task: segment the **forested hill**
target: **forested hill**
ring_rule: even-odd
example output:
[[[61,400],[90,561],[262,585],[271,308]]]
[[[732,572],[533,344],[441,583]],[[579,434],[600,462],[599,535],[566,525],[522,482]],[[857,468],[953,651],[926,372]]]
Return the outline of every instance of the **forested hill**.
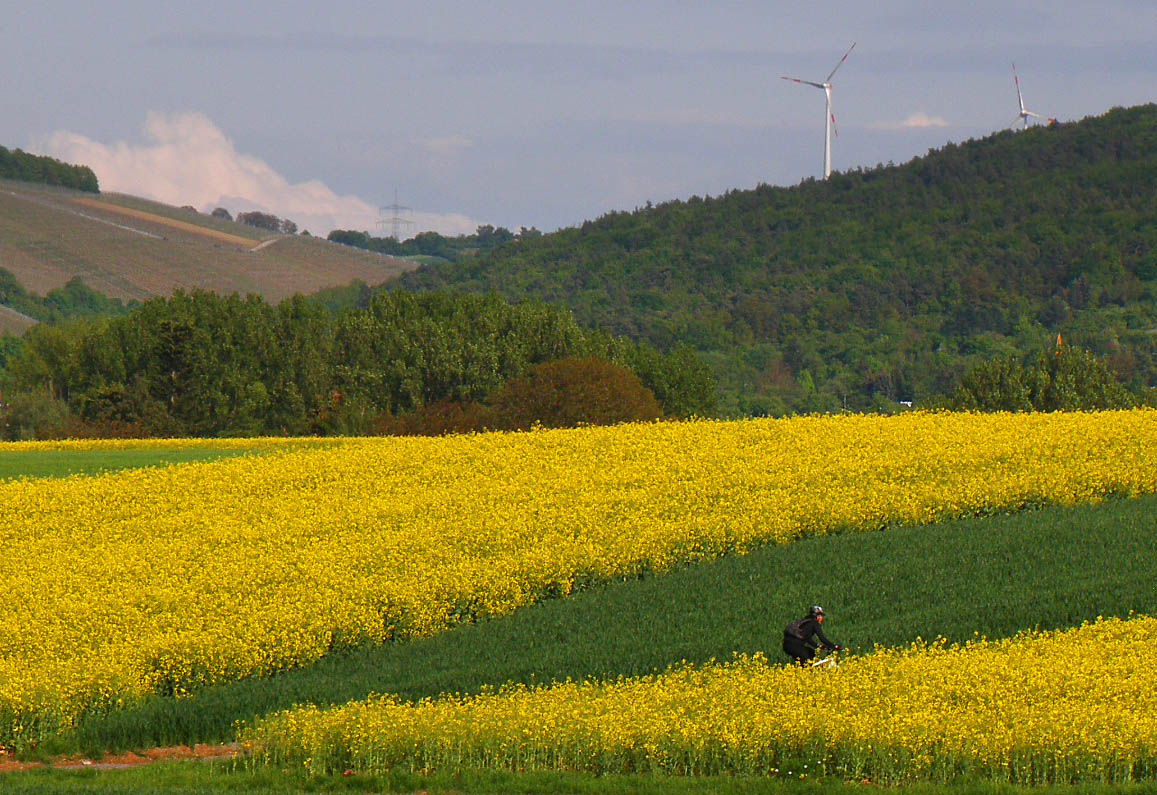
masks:
[[[0,178],[62,186],[92,193],[99,193],[99,183],[93,171],[87,166],[69,164],[47,156],[38,156],[27,153],[18,148],[12,151],[0,145]]]
[[[726,410],[748,413],[882,407],[946,392],[962,370],[997,353],[1039,351],[1062,334],[1065,341],[1105,356],[1124,382],[1137,390],[1157,384],[1157,108],[1147,104],[1076,122],[998,134],[931,152],[906,164],[833,174],[828,182],[810,180],[790,188],[765,186],[622,212],[543,236],[523,236],[475,259],[427,266],[402,277],[401,285],[413,291],[447,287],[565,303],[581,323],[644,339],[665,349],[681,341],[692,345],[719,373]]]

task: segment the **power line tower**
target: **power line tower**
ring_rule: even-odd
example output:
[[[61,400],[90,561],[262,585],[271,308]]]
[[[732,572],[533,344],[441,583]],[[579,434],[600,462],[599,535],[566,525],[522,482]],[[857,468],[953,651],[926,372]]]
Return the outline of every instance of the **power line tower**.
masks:
[[[385,228],[388,224],[391,229],[391,236],[395,242],[401,242],[399,235],[401,228],[415,226],[413,221],[400,215],[400,213],[412,211],[411,207],[399,205],[397,192],[395,188],[395,199],[393,204],[379,207],[379,226]],[[390,213],[388,217],[384,214],[388,211]]]

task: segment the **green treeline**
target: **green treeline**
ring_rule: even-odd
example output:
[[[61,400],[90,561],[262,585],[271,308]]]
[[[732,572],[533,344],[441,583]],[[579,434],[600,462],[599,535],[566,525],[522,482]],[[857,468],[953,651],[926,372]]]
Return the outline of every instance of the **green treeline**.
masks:
[[[0,266],[0,305],[8,307],[39,321],[54,323],[80,318],[122,314],[129,310],[121,300],[108,297],[89,287],[77,276],[61,287],[52,289],[44,297],[28,292],[10,271]]]
[[[99,193],[99,186],[95,174],[88,166],[68,164],[50,157],[33,155],[25,152],[18,148],[12,151],[0,145],[0,178],[39,183],[70,188],[93,193]]]
[[[1040,352],[1061,332],[1066,340],[1105,359],[1118,378],[1136,394],[1157,384],[1157,105],[1113,110],[1100,117],[949,145],[905,164],[834,174],[828,182],[809,180],[789,189],[766,186],[617,213],[547,235],[521,235],[475,257],[424,266],[400,279],[412,291],[452,288],[476,292],[496,291],[510,300],[535,299],[569,306],[580,324],[645,341],[664,351],[679,343],[693,347],[720,379],[722,413],[755,414],[837,410],[886,410],[900,401],[923,402],[952,390],[964,372],[990,358]]]
[[[534,228],[529,229],[523,228],[516,234],[505,228],[482,225],[477,228],[475,234],[446,237],[434,231],[423,232],[408,240],[398,241],[391,237],[373,237],[366,231],[343,230],[332,230],[326,238],[330,241],[393,256],[422,258],[435,262],[441,260],[451,262],[492,250],[511,241],[540,237],[542,233]]]
[[[708,370],[685,348],[664,354],[647,345],[580,328],[568,310],[529,301],[511,305],[495,295],[382,293],[371,298],[366,309],[351,309],[335,315],[319,303],[297,296],[274,306],[257,297],[221,297],[209,292],[176,293],[167,299],[152,299],[123,316],[31,328],[6,363],[3,388],[9,405],[2,419],[5,437],[22,438],[35,434],[167,436],[358,434],[391,429],[396,420],[445,403],[480,404],[496,393],[509,403],[522,393],[503,388],[547,362],[595,357],[629,371],[669,417],[709,413],[717,390]]]
[[[1139,400],[1118,381],[1105,363],[1087,351],[1066,346],[1058,346],[1054,350],[1023,357],[1012,355],[991,359],[975,366],[964,374],[958,387],[944,399],[940,407],[961,411],[1050,412],[1057,411],[1094,411],[1133,408],[1138,405],[1157,405],[1146,395]]]

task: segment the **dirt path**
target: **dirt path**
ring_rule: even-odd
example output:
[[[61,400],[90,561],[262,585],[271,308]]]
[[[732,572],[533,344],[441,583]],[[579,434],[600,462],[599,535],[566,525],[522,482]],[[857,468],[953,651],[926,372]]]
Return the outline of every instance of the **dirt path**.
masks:
[[[39,762],[22,762],[11,759],[0,750],[0,773],[13,772],[48,766],[63,769],[89,768],[96,769],[124,769],[157,762],[172,761],[203,761],[232,759],[240,755],[241,749],[238,743],[223,745],[213,745],[177,746],[149,749],[137,752],[129,752],[107,755],[97,760],[74,756],[54,759],[47,763]]]
[[[252,251],[277,239],[263,241],[231,234],[202,226],[135,209],[122,206],[99,200],[78,198],[72,200],[74,203],[111,213],[168,227],[240,246]]]

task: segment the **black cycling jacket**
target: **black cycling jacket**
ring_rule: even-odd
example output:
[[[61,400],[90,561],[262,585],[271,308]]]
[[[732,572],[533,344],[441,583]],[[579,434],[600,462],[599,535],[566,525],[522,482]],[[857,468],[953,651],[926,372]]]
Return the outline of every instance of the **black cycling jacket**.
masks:
[[[791,635],[801,640],[812,649],[817,648],[812,636],[818,637],[820,644],[826,647],[833,647],[837,644],[832,643],[823,633],[819,622],[812,614],[791,623],[785,628],[785,635]]]

